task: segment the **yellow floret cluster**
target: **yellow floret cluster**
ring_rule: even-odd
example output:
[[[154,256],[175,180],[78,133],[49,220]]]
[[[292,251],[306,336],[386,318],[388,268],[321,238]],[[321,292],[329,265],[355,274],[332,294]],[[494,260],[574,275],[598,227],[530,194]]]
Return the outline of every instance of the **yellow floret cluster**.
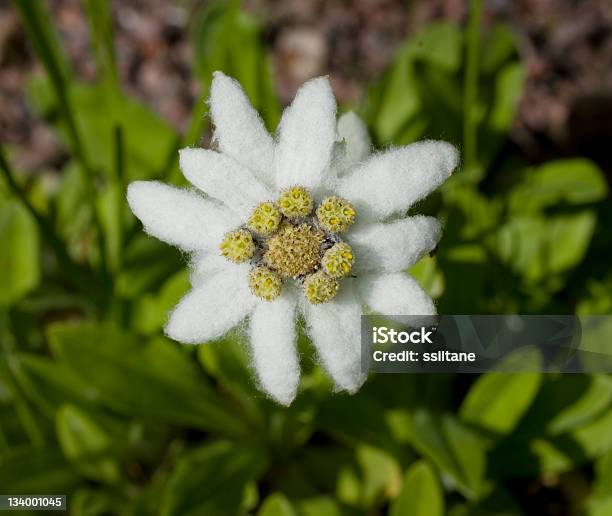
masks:
[[[221,254],[227,259],[235,263],[251,262],[252,266],[249,276],[249,286],[253,294],[263,300],[272,301],[280,296],[284,280],[294,279],[302,288],[306,299],[313,304],[327,302],[335,297],[340,287],[339,280],[349,274],[354,262],[353,250],[339,237],[355,222],[356,212],[350,202],[334,196],[324,198],[316,208],[311,193],[303,186],[295,186],[283,191],[275,202],[263,202],[255,208],[249,218],[245,227],[228,232],[224,237],[220,245]]]
[[[333,196],[324,199],[316,212],[319,223],[324,229],[333,233],[341,233],[346,231],[350,225],[354,222],[356,214],[355,210],[349,202],[337,197]]]

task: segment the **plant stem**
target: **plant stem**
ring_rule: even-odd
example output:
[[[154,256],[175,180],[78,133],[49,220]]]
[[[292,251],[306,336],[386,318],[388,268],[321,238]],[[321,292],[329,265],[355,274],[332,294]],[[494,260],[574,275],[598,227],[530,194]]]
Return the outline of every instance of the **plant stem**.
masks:
[[[466,170],[472,170],[477,164],[477,136],[478,124],[477,115],[478,86],[479,76],[480,22],[482,10],[482,0],[471,0],[468,30],[467,34],[466,65],[464,79],[464,113],[463,142],[464,162]]]
[[[91,37],[97,64],[97,70],[99,75],[108,89],[110,95],[114,98],[120,93],[119,77],[117,72],[115,48],[114,47],[114,36],[112,19],[110,7],[108,0],[86,0],[85,5],[91,31]]]
[[[26,400],[22,398],[21,393],[14,378],[13,362],[15,355],[15,344],[13,336],[9,332],[9,315],[7,309],[0,311],[0,347],[2,353],[0,356],[0,366],[6,370],[5,376],[9,381],[9,387],[14,398],[13,402],[14,408],[20,423],[31,442],[35,448],[43,448],[45,443],[45,438],[34,417]]]
[[[93,221],[96,231],[101,264],[101,270],[103,281],[107,276],[107,269],[103,230],[96,204],[95,174],[87,156],[79,133],[68,95],[69,86],[65,71],[66,67],[61,64],[59,46],[58,42],[53,40],[53,31],[48,20],[49,16],[39,0],[14,0],[15,5],[20,14],[30,41],[42,62],[50,79],[56,98],[58,108],[66,127],[71,148],[85,175],[86,193],[88,201],[93,210]]]
[[[115,172],[114,179],[117,188],[121,196],[125,187],[125,154],[124,135],[122,126],[116,125],[114,128],[114,148],[115,152],[114,171]],[[117,239],[118,243],[117,256],[117,269],[114,271],[117,275],[122,266],[123,229],[123,216],[124,202],[118,202],[116,208],[119,211],[116,213],[117,227]]]

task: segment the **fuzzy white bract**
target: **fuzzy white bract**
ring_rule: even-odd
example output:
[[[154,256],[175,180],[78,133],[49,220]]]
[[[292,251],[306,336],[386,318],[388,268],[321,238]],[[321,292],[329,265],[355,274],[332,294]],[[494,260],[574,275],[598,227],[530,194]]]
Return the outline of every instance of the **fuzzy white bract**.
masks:
[[[216,151],[190,147],[180,152],[180,169],[197,190],[178,189],[155,181],[135,181],[128,188],[128,203],[149,234],[191,253],[193,289],[181,300],[170,315],[165,330],[168,337],[184,343],[202,343],[219,337],[247,318],[253,364],[261,389],[282,405],[289,405],[296,395],[300,374],[296,345],[296,321],[301,314],[321,362],[340,390],[356,392],[365,379],[360,359],[360,317],[362,313],[433,315],[436,309],[431,299],[405,271],[436,246],[442,231],[435,218],[422,216],[404,217],[408,209],[447,179],[459,161],[456,149],[446,142],[425,141],[371,155],[371,145],[365,125],[353,112],[336,119],[336,102],[328,79],[323,77],[306,81],[282,116],[276,139],[269,134],[238,83],[220,72],[214,73],[210,101]]]

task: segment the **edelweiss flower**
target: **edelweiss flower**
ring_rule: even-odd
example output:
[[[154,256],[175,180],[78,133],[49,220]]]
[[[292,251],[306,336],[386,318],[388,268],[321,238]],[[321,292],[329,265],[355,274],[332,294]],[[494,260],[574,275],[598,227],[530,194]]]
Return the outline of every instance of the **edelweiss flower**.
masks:
[[[128,190],[128,202],[148,233],[193,254],[192,290],[175,307],[164,330],[169,337],[184,343],[201,343],[221,336],[248,316],[253,364],[262,389],[279,403],[289,404],[295,397],[299,381],[299,362],[296,350],[296,318],[301,314],[321,362],[339,389],[355,392],[366,378],[360,367],[360,316],[364,310],[383,314],[434,315],[434,303],[414,280],[403,272],[436,246],[441,233],[439,222],[430,216],[403,217],[408,208],[442,183],[457,165],[457,151],[445,142],[424,141],[370,156],[370,141],[364,124],[351,112],[336,120],[336,103],[327,77],[306,81],[283,114],[276,140],[269,134],[238,83],[217,71],[211,87],[210,106],[217,150],[189,148],[180,151],[180,166],[187,179],[208,196],[153,181],[132,183]]]

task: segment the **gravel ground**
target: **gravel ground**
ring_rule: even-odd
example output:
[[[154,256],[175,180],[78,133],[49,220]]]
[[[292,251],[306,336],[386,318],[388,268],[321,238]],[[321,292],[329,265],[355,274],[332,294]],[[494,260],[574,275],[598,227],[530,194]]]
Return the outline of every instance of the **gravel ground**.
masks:
[[[511,137],[526,158],[535,162],[566,155],[583,154],[594,158],[610,173],[612,164],[607,146],[612,139],[612,3],[608,0],[494,0],[486,2],[485,21],[507,20],[518,34],[520,51],[528,70],[527,84]],[[407,35],[429,21],[442,18],[464,23],[468,4],[463,0],[435,0],[406,2],[397,0],[246,0],[244,6],[262,19],[267,45],[273,57],[278,93],[283,103],[289,102],[301,82],[317,74],[330,73],[339,101],[358,102],[368,82],[377,76],[391,60],[395,50]],[[191,58],[187,27],[191,14],[202,3],[195,0],[123,0],[112,1],[120,76],[125,89],[145,102],[178,129],[184,129],[197,92],[197,85],[191,78]],[[18,166],[27,170],[53,166],[63,161],[62,148],[47,127],[33,116],[24,99],[23,92],[28,76],[41,68],[34,59],[16,14],[7,0],[0,0],[0,141],[14,147]],[[90,50],[87,27],[79,0],[47,0],[76,74],[86,80],[93,80],[95,72]]]

